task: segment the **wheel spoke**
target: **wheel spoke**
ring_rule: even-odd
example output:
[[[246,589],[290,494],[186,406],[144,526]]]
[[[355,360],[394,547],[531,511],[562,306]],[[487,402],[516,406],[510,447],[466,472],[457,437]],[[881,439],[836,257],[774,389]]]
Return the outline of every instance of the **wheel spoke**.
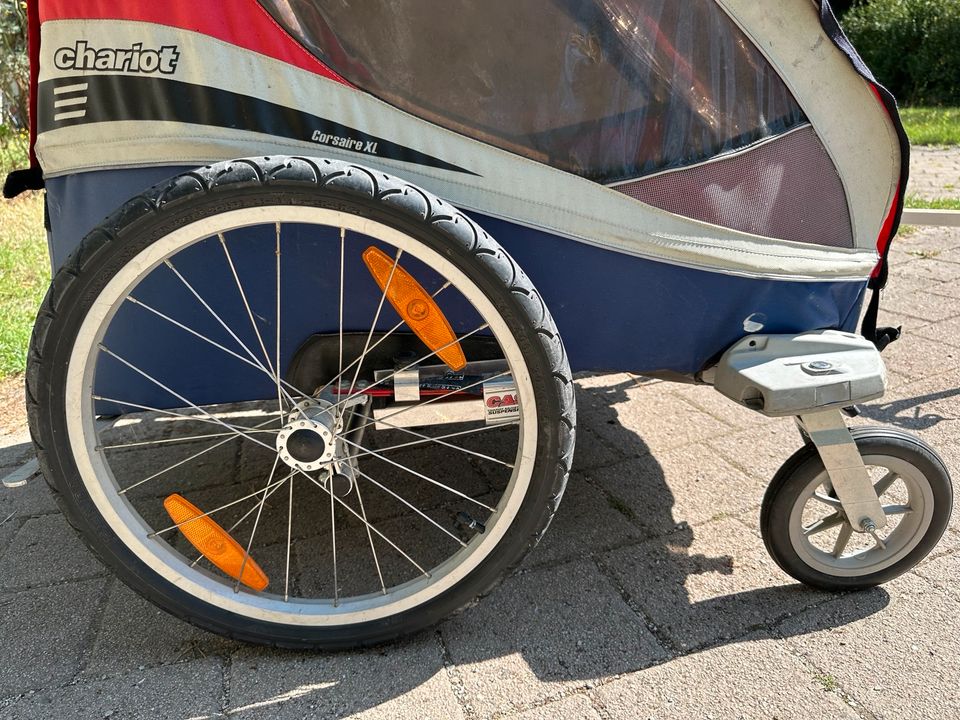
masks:
[[[358,430],[403,414],[413,409],[417,409],[431,403],[436,402],[481,385],[487,382],[507,376],[511,374],[509,370],[480,380],[458,389],[431,398],[425,401],[404,407],[381,418],[372,420],[356,428]]]
[[[344,277],[345,255],[345,242],[346,232],[345,228],[341,228],[340,239],[340,255],[339,278],[339,301],[338,306],[339,310],[338,367],[338,371],[337,378],[343,374],[343,327],[344,305]]]
[[[330,501],[331,542],[333,565],[334,608],[339,605],[339,589],[338,578],[337,555],[336,533],[335,514],[335,506],[334,502],[335,494],[332,487],[333,480],[332,476],[327,479],[331,492],[329,493]]]
[[[439,438],[433,438],[412,430],[380,420],[375,422],[384,424],[393,429],[422,439],[417,444],[433,443],[456,450],[463,453],[476,457],[513,469],[514,464],[503,461],[491,456],[446,442]],[[408,447],[412,444],[408,443],[407,444],[378,450],[383,452],[389,449],[396,449],[399,447]],[[503,427],[505,424],[489,427]]]
[[[833,556],[838,559],[842,556],[843,552],[847,546],[853,534],[853,527],[848,523],[844,523],[841,528],[833,550]]]
[[[898,504],[894,505],[890,505],[882,506],[883,512],[888,516],[896,516],[910,514],[914,512],[912,507],[909,505]]]
[[[162,470],[119,491],[118,494],[122,495],[154,478],[158,477],[175,468],[181,466],[210,452],[237,438],[237,432],[216,434],[215,436],[227,436],[225,439],[174,464]],[[265,424],[274,420],[272,419],[261,424]],[[261,432],[270,432],[268,431],[258,431]],[[259,425],[254,427],[261,427]],[[252,431],[257,432],[257,430]]]
[[[383,595],[387,594],[375,546],[366,514],[359,485],[356,480],[355,468],[351,464],[351,472],[361,511],[362,518],[368,537],[368,539],[381,587],[381,591]]]
[[[292,477],[289,486],[288,509],[288,522],[285,567],[284,600],[286,603],[289,599],[289,590],[290,568],[291,551],[292,525],[293,505],[294,483]]]
[[[402,255],[403,251],[398,249],[387,281],[383,289],[377,309],[361,355],[348,390],[348,395],[352,395],[363,364],[363,362],[369,351],[370,343],[378,322],[400,259]]]
[[[845,517],[840,513],[835,513],[819,520],[807,527],[803,528],[803,533],[807,538],[821,533],[845,522]]]
[[[252,507],[227,529],[227,533],[231,534],[250,516],[257,510],[259,503],[255,502]],[[275,483],[266,494],[266,499],[268,499],[282,487],[282,483]],[[201,553],[191,564],[191,567],[195,566],[204,557]],[[291,480],[292,486],[292,477],[295,473],[291,473],[286,477]]]
[[[318,396],[325,390],[336,382],[360,361],[359,356],[340,371],[340,372],[315,391],[314,395]],[[404,326],[405,322],[402,320],[394,326],[369,347],[368,353],[371,352],[395,332]],[[435,299],[442,292],[451,286],[451,282],[447,281],[430,296]]]
[[[897,473],[890,471],[879,481],[874,486],[877,496],[880,497],[889,490],[889,489],[899,477]]]
[[[814,493],[812,497],[815,500],[837,510],[842,509],[842,503],[838,498],[830,497],[821,493]]]
[[[340,400],[332,407],[335,409],[346,404],[353,399],[356,395],[369,390],[393,379],[399,374],[411,368],[416,366],[447,348],[456,344],[489,327],[488,323],[485,323],[465,335],[461,336],[403,367],[365,387],[360,391],[353,393],[352,390],[348,390],[348,397]],[[459,392],[480,383],[474,383],[476,384],[454,391]],[[487,378],[483,381],[489,380],[494,378]],[[439,397],[446,397],[446,395]]]
[[[129,368],[181,401],[208,418],[212,421],[228,429],[237,430],[237,428],[221,420],[194,404],[178,393],[154,378],[147,373],[108,349],[105,345],[100,344],[99,349],[117,360]],[[251,441],[273,451],[273,447],[263,442],[238,430],[238,434],[242,435]]]
[[[270,373],[274,376],[279,377],[279,373],[272,364],[269,353],[266,348],[261,334],[245,292],[234,264],[223,233],[221,231],[218,236],[232,275],[248,316],[252,329],[253,329]]]
[[[278,403],[278,409],[282,422],[284,418],[282,395],[282,389],[280,377],[281,325],[281,251],[280,242],[281,236],[280,223],[275,223],[276,241],[276,248],[275,252],[276,258],[276,353],[275,366],[277,369],[276,375],[276,380]],[[295,409],[296,405],[294,402],[293,406]]]
[[[364,478],[408,507],[423,518],[428,522],[439,529],[463,547],[468,546],[462,540],[438,523],[397,493],[382,484],[361,470],[356,469],[356,473]]]
[[[467,495],[444,484],[408,467],[394,461],[371,450],[366,450],[370,455],[417,477],[441,488],[451,493],[478,505],[491,512],[496,512],[496,509],[489,506]],[[343,442],[351,446],[359,449],[363,449],[361,446],[342,437]]]
[[[334,495],[334,499],[343,507],[355,517],[361,521],[370,530],[376,534],[421,572],[425,577],[430,578],[430,573],[425,570],[408,555],[373,525],[362,517],[352,508],[342,500]],[[307,478],[315,485],[329,494],[333,495],[332,488],[328,488],[308,474],[298,470],[299,474]]]
[[[209,516],[264,493],[268,490],[279,486],[291,478],[298,471],[293,471],[282,479],[278,480],[264,488],[229,502],[214,509],[203,513],[190,519],[164,528],[155,532],[149,533],[147,537],[156,537],[168,532],[176,529],[187,523],[203,517]]]
[[[247,546],[234,587],[234,592],[238,593],[244,570],[251,551],[258,526],[267,497],[267,489],[272,483],[279,461],[279,455],[276,455],[273,465],[267,480],[266,486],[263,491],[263,496],[260,500],[256,515]]]
[[[237,432],[227,432],[225,433],[208,433],[199,435],[182,437],[114,444],[97,446],[96,450],[111,450],[137,447],[191,442],[196,441],[210,440],[218,438],[228,437],[232,438],[236,437]],[[260,425],[246,430],[247,433],[262,433],[275,434],[280,431],[276,429],[254,429]]]

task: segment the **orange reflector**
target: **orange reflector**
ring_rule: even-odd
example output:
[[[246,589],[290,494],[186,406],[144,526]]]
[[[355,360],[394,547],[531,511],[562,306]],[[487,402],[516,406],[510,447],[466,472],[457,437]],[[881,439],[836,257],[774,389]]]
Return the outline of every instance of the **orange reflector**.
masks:
[[[394,260],[373,245],[363,252],[363,259],[369,271],[393,307],[414,333],[454,371],[460,371],[466,364],[466,358],[451,326],[434,300],[410,274],[398,265],[394,268]]]
[[[257,591],[262,591],[267,587],[269,579],[253,558],[248,556],[244,564],[245,550],[224,530],[218,524],[179,494],[172,494],[165,499],[163,505],[171,518],[189,542],[206,558],[214,565],[228,575]]]

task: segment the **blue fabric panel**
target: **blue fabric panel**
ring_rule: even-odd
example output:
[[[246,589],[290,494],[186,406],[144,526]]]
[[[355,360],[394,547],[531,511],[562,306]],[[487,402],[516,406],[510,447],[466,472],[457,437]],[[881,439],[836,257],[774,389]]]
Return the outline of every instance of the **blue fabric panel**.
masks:
[[[628,256],[477,214],[479,223],[509,251],[542,293],[560,329],[574,370],[665,371],[690,374],[702,369],[744,334],[746,320],[763,325],[763,332],[784,333],[830,328],[854,331],[866,282],[790,282],[749,279],[675,266]],[[221,351],[192,342],[185,346],[183,332],[129,304],[119,313],[106,344],[116,352],[168,378],[177,377],[185,394],[196,402],[270,396],[270,388],[254,370],[234,360],[227,378]],[[92,172],[47,181],[53,263],[59,267],[85,234],[126,199],[185,168],[164,168]],[[313,332],[332,330],[336,278],[324,269],[336,265],[336,258],[324,256],[338,246],[315,232],[285,227],[284,292],[294,296],[296,287],[306,288],[315,302],[301,305],[303,312],[284,314],[284,366],[300,343]],[[223,313],[231,327],[245,329],[248,346],[255,347],[255,338],[235,294],[219,243],[204,241],[183,252],[176,262],[185,276],[202,284],[208,300]],[[268,337],[272,336],[274,279],[267,245],[234,233],[230,239],[235,261]],[[169,271],[161,266],[137,292],[139,300],[162,304],[165,311],[176,305],[177,318],[227,345],[230,341]],[[104,360],[97,387],[103,395],[128,399],[136,376],[115,361]],[[366,331],[376,308],[365,300],[347,308],[347,327]],[[475,327],[469,308],[446,308],[457,331],[465,332]],[[347,268],[348,281],[371,283],[359,261]],[[147,404],[161,401],[141,388],[136,394]],[[385,330],[397,320],[392,314],[381,322]],[[429,274],[426,268],[409,267],[412,272]],[[209,282],[220,273],[225,283]]]

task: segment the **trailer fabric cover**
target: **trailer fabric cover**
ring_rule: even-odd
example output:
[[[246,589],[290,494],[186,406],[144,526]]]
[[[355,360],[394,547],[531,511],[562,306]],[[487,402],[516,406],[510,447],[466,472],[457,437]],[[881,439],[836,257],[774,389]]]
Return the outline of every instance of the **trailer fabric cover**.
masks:
[[[617,190],[415,116],[353,86],[361,79],[341,78],[288,35],[255,0],[236,0],[230,7],[230,17],[267,18],[256,33],[237,36],[238,21],[220,33],[223,8],[175,0],[160,5],[144,0],[41,0],[42,35],[38,94],[39,134],[36,147],[46,178],[118,168],[195,164],[250,155],[294,154],[345,159],[406,178],[463,208],[618,252],[682,266],[756,278],[825,280],[865,280],[876,265],[876,239],[895,187],[899,166],[889,120],[868,86],[824,33],[816,7],[807,0],[785,2],[772,14],[745,0],[715,0],[744,36],[744,48],[757,48],[800,105],[835,165],[848,198],[854,242],[843,248],[763,236],[687,218],[642,203]],[[138,46],[153,51],[174,47],[180,61],[166,72],[115,65],[119,56]],[[79,48],[116,49],[111,66],[102,69],[56,62],[62,49],[73,52]],[[741,145],[742,152],[760,142],[783,142],[787,132]],[[684,173],[700,164],[686,157]],[[82,112],[64,105],[84,101]]]

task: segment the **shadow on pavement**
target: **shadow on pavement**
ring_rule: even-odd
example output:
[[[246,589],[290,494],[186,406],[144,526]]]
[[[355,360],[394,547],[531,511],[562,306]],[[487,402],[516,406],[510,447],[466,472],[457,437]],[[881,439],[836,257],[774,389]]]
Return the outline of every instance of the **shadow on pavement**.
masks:
[[[618,407],[635,400],[626,394],[632,382],[580,390],[582,442],[599,442],[616,451],[615,466],[628,457],[639,477],[642,511],[620,508],[615,494],[589,466],[575,472],[558,517],[542,545],[516,575],[474,607],[430,630],[386,646],[356,652],[312,653],[278,651],[226,641],[173,620],[114,582],[107,586],[104,617],[83,662],[95,668],[104,652],[126,657],[110,648],[136,648],[136,652],[103,675],[122,674],[179,661],[220,658],[229,691],[229,714],[239,717],[294,716],[342,717],[407,695],[414,715],[441,716],[447,711],[430,703],[451,700],[450,680],[471,696],[503,698],[541,684],[592,681],[665,663],[680,655],[760,637],[781,637],[780,622],[802,612],[804,621],[789,624],[807,634],[872,615],[887,606],[890,597],[879,589],[853,596],[841,614],[830,608],[839,596],[795,586],[764,556],[755,532],[734,518],[715,521],[705,533],[674,516],[675,495],[685,488],[668,485],[662,469],[643,439],[620,423]],[[58,628],[40,623],[30,635],[18,634],[15,642],[56,645]],[[868,417],[889,422],[913,405],[894,403],[872,407]],[[74,584],[64,583],[47,590],[68,606],[72,601]],[[594,514],[577,515],[597,493],[605,497]],[[583,537],[588,545],[564,552],[561,541]],[[617,428],[616,448],[603,439],[607,426]],[[46,492],[41,479],[33,478],[31,492]],[[0,536],[0,562],[11,542]],[[906,403],[917,403],[951,396],[943,393]],[[171,705],[177,702],[173,686],[165,693]],[[6,493],[0,511],[18,497]],[[179,644],[179,657],[163,653]],[[737,557],[722,552],[735,544]]]
[[[895,401],[864,405],[861,410],[863,416],[875,421],[914,431],[920,431],[929,429],[945,421],[957,420],[956,416],[950,417],[928,412],[921,414],[921,407],[927,404],[960,396],[960,387],[947,390]]]

